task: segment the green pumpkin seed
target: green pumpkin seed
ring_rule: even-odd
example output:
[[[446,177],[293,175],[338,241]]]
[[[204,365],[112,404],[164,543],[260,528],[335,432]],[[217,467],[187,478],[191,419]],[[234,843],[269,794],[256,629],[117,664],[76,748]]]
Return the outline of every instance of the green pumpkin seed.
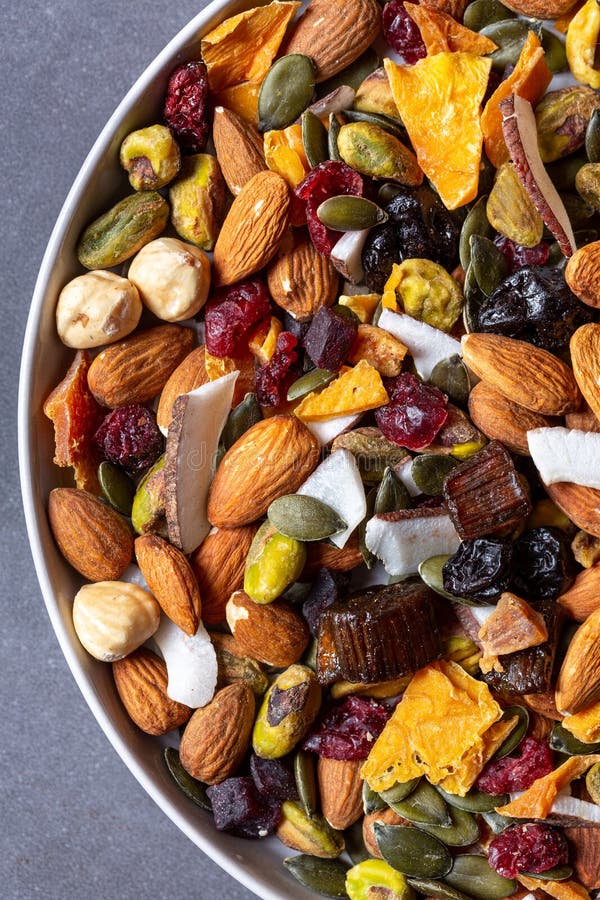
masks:
[[[374,227],[387,221],[388,217],[387,213],[376,204],[365,198],[352,195],[338,195],[330,198],[321,203],[317,209],[317,216],[322,223],[333,230],[344,232],[351,231],[358,231]]]
[[[600,805],[600,763],[595,763],[588,771],[586,777],[586,787],[590,796],[592,801],[598,805]]]
[[[378,201],[385,206],[394,199],[403,189],[398,185],[390,182],[386,182],[379,187],[378,194]]]
[[[474,843],[478,840],[480,832],[479,826],[474,815],[466,811],[450,807],[449,810],[452,822],[450,826],[440,826],[424,824],[419,825],[420,828],[430,834],[442,841],[447,846],[468,846]]]
[[[357,110],[346,110],[342,113],[349,122],[363,122],[381,127],[384,130],[401,140],[406,142],[407,133],[400,119],[391,117],[384,114],[364,112]]]
[[[364,814],[368,815],[373,812],[379,811],[386,808],[387,804],[384,798],[378,793],[372,790],[366,780],[363,783],[362,793]]]
[[[399,801],[388,802],[392,809],[405,819],[418,824],[443,826],[447,827],[452,824],[452,818],[447,805],[433,786],[425,780],[421,780],[420,784],[409,794],[407,798]]]
[[[508,266],[506,258],[500,249],[489,238],[479,235],[471,235],[470,239],[471,261],[474,276],[482,292],[489,297],[505,278],[508,273]]]
[[[317,812],[318,800],[314,756],[309,752],[299,749],[294,756],[294,771],[296,786],[301,803],[305,810],[307,815],[312,817]]]
[[[167,747],[164,751],[164,758],[168,771],[184,794],[197,805],[207,811],[211,811],[212,807],[211,803],[206,793],[206,786],[201,782],[191,776],[184,768],[181,763],[178,751],[172,747]]]
[[[446,598],[455,602],[470,606],[478,605],[475,602],[452,594],[444,590],[443,583],[443,567],[447,560],[451,558],[449,555],[436,555],[421,562],[418,569],[420,577],[425,584],[437,593]]]
[[[488,811],[480,814],[483,819],[494,834],[500,834],[508,827],[514,823],[513,819],[504,816],[494,811]]]
[[[380,65],[380,61],[379,54],[371,47],[365,51],[362,55],[338,74],[333,76],[325,81],[320,83],[317,87],[318,97],[324,97],[342,85],[347,85],[357,90],[365,79]]]
[[[485,299],[485,295],[479,286],[475,274],[473,265],[471,263],[466,271],[464,287],[463,288],[464,297],[463,318],[465,329],[469,333],[478,331],[478,325],[479,311]]]
[[[372,318],[372,325],[376,326],[377,325],[383,310],[382,302],[380,301],[374,311]]]
[[[136,491],[135,485],[131,478],[118,466],[108,461],[104,461],[99,465],[97,474],[103,494],[108,503],[119,512],[128,517],[131,516],[133,501]]]
[[[317,665],[318,643],[314,637],[309,643],[307,648],[302,658],[302,664],[309,667],[316,673]],[[289,599],[289,590],[283,595],[285,599]],[[291,600],[292,604],[295,601]]]
[[[458,465],[458,461],[449,456],[441,454],[428,454],[424,453],[416,456],[413,460],[411,467],[411,476],[420,491],[428,495],[436,496],[442,493],[444,481],[449,472]]]
[[[408,876],[426,878],[442,878],[452,869],[452,857],[443,843],[433,836],[416,828],[405,826],[388,826],[376,822],[373,827],[375,839],[385,861],[400,872]]]
[[[290,54],[280,58],[271,66],[261,85],[258,102],[259,131],[280,130],[295,122],[309,105],[313,99],[315,84],[315,67],[310,57],[300,54]]]
[[[486,211],[487,199],[487,194],[477,200],[467,215],[461,229],[459,241],[459,255],[461,264],[466,273],[471,260],[471,255],[470,238],[474,235],[489,237],[493,234],[493,230],[488,220]]]
[[[327,129],[319,117],[310,110],[305,110],[301,117],[302,137],[304,150],[308,161],[311,168],[325,161],[329,158],[328,149],[328,134]]]
[[[370,854],[365,845],[363,835],[363,827],[362,818],[344,831],[344,838],[347,852],[353,864],[356,865],[366,860],[371,858]]]
[[[428,897],[440,898],[440,900],[473,900],[468,895],[454,888],[440,880],[431,880],[424,878],[408,878],[408,883],[416,890]]]
[[[398,803],[406,799],[417,787],[421,780],[418,776],[404,783],[398,783],[385,791],[381,791],[379,795],[385,804],[393,808],[393,803]]]
[[[592,114],[586,130],[585,141],[585,149],[589,163],[596,163],[600,162],[600,109],[595,109]]]
[[[494,755],[492,759],[499,759],[508,755],[514,751],[519,745],[525,736],[529,726],[529,713],[526,708],[519,706],[513,706],[505,709],[503,713],[502,720],[506,721],[515,716],[518,716],[518,721],[513,730],[502,743]]]
[[[335,378],[337,374],[326,369],[313,369],[292,383],[287,393],[287,400],[290,401],[298,400],[312,392],[317,391],[327,385]]]
[[[230,413],[221,435],[221,441],[226,451],[247,431],[255,424],[262,420],[263,416],[261,408],[254,393],[247,393],[244,398]]]
[[[569,193],[563,193],[561,198],[563,202],[572,225],[575,231],[584,228],[588,225],[588,221],[594,216],[596,211],[593,206],[581,197],[575,194]]]
[[[337,144],[339,132],[341,128],[341,122],[335,114],[331,113],[329,117],[329,126],[327,143],[328,145],[328,154],[330,159],[334,161],[341,161],[341,158]]]
[[[470,29],[474,31],[479,32],[485,27],[494,23],[508,19],[515,18],[517,14],[510,10],[497,0],[476,0],[468,5],[463,18],[463,24]]]
[[[494,811],[496,807],[505,805],[509,800],[508,794],[492,795],[476,790],[471,790],[463,797],[448,793],[438,786],[437,789],[443,798],[452,806],[469,812],[478,813],[489,812]]]
[[[600,742],[592,743],[585,743],[578,740],[560,724],[556,724],[553,728],[550,739],[550,747],[556,751],[570,756],[577,755],[592,754],[600,752]]]
[[[517,888],[517,880],[505,878],[499,875],[491,868],[486,857],[482,855],[466,854],[455,857],[451,872],[446,875],[445,881],[453,887],[466,893],[477,900],[500,900],[511,895]]]
[[[358,526],[358,536],[359,548],[363,558],[364,563],[370,571],[375,561],[376,557],[366,546],[366,529],[368,521],[373,517],[377,492],[377,488],[372,488],[368,493],[366,499],[366,512],[365,516]]]
[[[434,367],[429,378],[429,383],[446,393],[451,401],[459,406],[463,406],[467,404],[471,386],[468,370],[459,354],[455,354],[437,363]]]
[[[498,49],[487,56],[492,60],[492,67],[497,71],[502,72],[506,66],[516,66],[529,31],[532,30],[541,38],[542,29],[538,23],[534,24],[530,21],[513,18],[496,22],[481,28],[480,33],[494,41]]]
[[[375,515],[380,515],[388,513],[395,512],[409,508],[411,504],[410,494],[405,486],[400,480],[392,468],[388,466],[384,472],[382,480],[377,490],[375,498],[373,511]]]
[[[546,166],[547,171],[554,185],[559,192],[573,191],[576,190],[576,177],[578,172],[587,162],[587,156],[583,154],[572,154]]]
[[[299,494],[290,494],[274,500],[268,508],[267,515],[270,523],[281,534],[298,541],[305,541],[322,540],[346,529],[347,525],[334,509],[316,498]]]
[[[346,873],[350,867],[336,859],[322,859],[306,854],[300,854],[283,860],[284,865],[296,880],[309,889],[322,896],[334,898],[348,898],[345,888]]]
[[[561,881],[569,879],[573,874],[573,868],[569,865],[563,865],[559,866],[556,866],[541,873],[531,873],[523,872],[522,874],[527,877],[539,879],[541,881]],[[543,889],[541,885],[539,889]]]
[[[567,61],[565,43],[554,34],[545,28],[542,28],[541,40],[544,51],[544,59],[551,71],[555,74],[564,70],[567,68]]]

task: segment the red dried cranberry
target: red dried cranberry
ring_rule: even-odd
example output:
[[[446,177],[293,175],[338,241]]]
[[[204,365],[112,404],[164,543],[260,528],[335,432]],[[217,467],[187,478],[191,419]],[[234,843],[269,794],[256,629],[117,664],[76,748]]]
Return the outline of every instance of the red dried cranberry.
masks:
[[[168,85],[163,114],[167,124],[174,133],[183,149],[191,153],[196,153],[202,150],[206,143],[210,129],[209,116],[209,89],[206,65],[200,61],[193,61],[176,68],[171,74]]]
[[[129,475],[136,476],[151,466],[163,452],[164,439],[157,426],[154,414],[146,407],[140,404],[133,404],[115,409],[104,418],[94,437],[94,442],[107,460],[121,466]]]
[[[323,255],[328,256],[340,237],[340,233],[326,227],[317,217],[317,210],[320,204],[331,197],[343,194],[361,196],[363,192],[363,179],[356,171],[343,162],[335,161],[329,161],[319,164],[313,168],[295,190],[296,197],[305,202],[306,218],[311,239],[316,249]]]
[[[390,713],[387,708],[371,699],[364,699],[357,696],[350,696],[342,703],[329,709],[316,727],[303,742],[303,748],[326,758],[341,760],[366,759],[375,741],[382,731]]]
[[[423,449],[431,443],[447,418],[447,398],[439,389],[425,384],[410,373],[403,373],[396,378],[385,380],[391,402],[375,411],[376,423],[386,438],[408,449],[418,451]]]
[[[408,14],[402,0],[391,0],[384,5],[382,13],[382,28],[384,39],[389,46],[401,55],[407,63],[412,64],[425,57],[427,52],[418,27]]]
[[[498,235],[494,241],[506,258],[509,268],[509,274],[513,274],[516,270],[525,266],[542,266],[546,264],[549,258],[550,252],[549,244],[543,241],[534,247],[528,248],[518,244],[503,235]]]
[[[206,348],[211,355],[219,357],[234,356],[244,351],[244,338],[253,326],[270,315],[270,299],[264,284],[257,280],[239,283],[220,290],[215,293],[205,308],[205,332]]]
[[[305,349],[316,367],[333,371],[339,370],[350,351],[356,339],[358,322],[354,316],[348,316],[327,307],[322,307],[315,315],[305,336],[303,341]]]
[[[541,823],[526,823],[510,826],[491,842],[488,849],[488,860],[491,867],[500,875],[509,878],[515,878],[519,872],[537,874],[542,873],[556,866],[568,863],[568,846],[564,835],[556,829]]]
[[[288,388],[298,375],[293,368],[298,358],[296,350],[298,339],[288,332],[281,332],[278,336],[274,353],[270,361],[255,371],[255,385],[258,401],[261,406],[274,407],[280,406],[285,402]]]
[[[249,838],[262,838],[273,832],[280,820],[280,803],[270,803],[262,800],[251,777],[243,776],[230,778],[218,784],[209,787],[206,792],[211,803],[216,829],[222,831],[228,831],[240,837]]]
[[[536,779],[548,774],[553,770],[553,754],[548,744],[531,737],[526,737],[519,746],[519,757],[509,756],[488,763],[477,780],[477,786],[480,790],[492,795],[498,795],[506,792],[523,791],[530,787]]]
[[[250,771],[256,787],[263,800],[272,801],[297,800],[298,796],[294,774],[289,759],[266,759],[253,754],[250,759]]]

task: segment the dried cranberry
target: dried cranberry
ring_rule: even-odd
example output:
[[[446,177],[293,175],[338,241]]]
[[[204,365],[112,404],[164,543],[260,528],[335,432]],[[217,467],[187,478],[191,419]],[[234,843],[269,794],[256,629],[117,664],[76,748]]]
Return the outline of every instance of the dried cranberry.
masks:
[[[305,202],[306,219],[311,240],[319,253],[328,256],[340,237],[340,233],[326,227],[317,217],[317,209],[322,202],[335,195],[363,195],[363,179],[356,171],[343,162],[335,161],[328,161],[319,164],[313,168],[295,190],[295,196],[300,200]]]
[[[253,754],[250,759],[250,769],[256,788],[263,799],[269,801],[297,800],[298,796],[294,774],[289,759],[266,759]]]
[[[390,713],[384,706],[371,699],[364,699],[357,696],[350,696],[342,703],[329,709],[321,719],[318,725],[308,736],[303,743],[303,748],[326,758],[341,760],[366,759],[375,741],[382,731]]]
[[[281,405],[285,402],[288,389],[297,376],[294,366],[298,359],[296,348],[298,344],[297,338],[289,332],[281,332],[278,336],[274,353],[270,361],[255,371],[255,383],[257,398],[260,405],[268,407],[276,407]]]
[[[403,373],[395,379],[388,379],[386,383],[391,402],[375,411],[376,423],[386,438],[408,449],[417,451],[425,448],[432,442],[447,418],[447,397],[437,388],[424,384],[410,373]]]
[[[550,245],[543,241],[533,247],[528,248],[514,242],[504,235],[498,235],[494,240],[494,242],[504,254],[509,267],[509,274],[525,266],[540,266],[545,265],[549,258],[550,252]]]
[[[349,316],[328,307],[322,307],[315,315],[304,338],[304,346],[310,358],[318,368],[336,371],[340,368],[350,351],[356,339],[358,322],[354,316]]]
[[[280,820],[280,803],[265,802],[259,794],[252,778],[247,776],[229,778],[218,784],[209,787],[206,792],[211,804],[217,830],[231,832],[240,837],[251,838],[262,838],[273,832]]]
[[[154,414],[146,407],[140,404],[133,404],[115,409],[105,417],[94,436],[94,442],[107,460],[121,466],[129,475],[136,476],[151,466],[162,453],[164,441],[156,422]]]
[[[568,863],[568,846],[564,835],[556,829],[541,823],[527,823],[510,826],[491,842],[488,849],[488,860],[491,867],[503,877],[514,878],[521,872],[536,874],[542,873],[556,866]]]
[[[513,547],[511,540],[491,538],[477,538],[463,541],[454,555],[449,558],[443,567],[443,589],[457,596],[484,603],[496,602],[502,592],[508,590],[510,584]]]
[[[520,537],[514,546],[514,584],[518,593],[533,602],[545,599],[555,599],[569,588],[574,576],[574,563],[569,540],[561,530],[555,527],[541,527],[530,530]]]
[[[519,746],[519,756],[508,756],[491,762],[487,764],[477,779],[477,788],[489,794],[498,795],[506,792],[523,791],[530,787],[535,780],[550,773],[554,768],[552,752],[548,744],[531,737],[526,737]]]
[[[382,28],[384,39],[389,46],[401,55],[407,63],[413,64],[426,56],[426,49],[418,27],[408,14],[402,0],[391,0],[384,5],[382,13]]]
[[[205,335],[207,351],[212,355],[219,357],[234,356],[244,351],[244,339],[251,328],[270,314],[270,298],[262,281],[254,280],[239,283],[216,292],[207,305],[205,311]]]
[[[342,592],[346,590],[349,583],[349,574],[342,572],[338,572],[322,567],[318,571],[316,576],[313,580],[310,590],[302,606],[302,613],[307,622],[312,635],[316,637],[318,630],[318,620],[323,611],[341,598]]]
[[[176,68],[170,75],[163,113],[166,122],[176,136],[182,148],[191,153],[196,153],[202,150],[206,143],[210,129],[209,114],[209,87],[206,65],[200,61],[193,61]]]

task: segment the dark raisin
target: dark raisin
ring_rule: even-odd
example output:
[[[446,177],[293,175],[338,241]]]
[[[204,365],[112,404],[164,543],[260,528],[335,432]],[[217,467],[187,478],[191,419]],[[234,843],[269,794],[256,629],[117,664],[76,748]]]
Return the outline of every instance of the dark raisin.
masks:
[[[230,832],[240,837],[249,838],[263,838],[274,831],[280,819],[280,803],[267,802],[262,799],[252,778],[247,776],[229,778],[218,784],[209,787],[206,792],[211,802],[214,819],[217,830]]]
[[[485,603],[495,602],[502,592],[507,590],[510,584],[513,547],[509,540],[489,538],[478,538],[463,541],[457,551],[443,566],[443,582],[444,590],[457,596]]]
[[[355,318],[348,316],[328,307],[322,307],[315,315],[304,338],[304,346],[310,358],[316,367],[333,371],[339,370],[350,351],[357,335],[357,323]]]
[[[488,850],[488,860],[491,867],[500,875],[509,878],[514,878],[521,872],[536,874],[542,873],[556,866],[568,863],[568,846],[564,835],[556,829],[541,823],[513,824],[490,842]]]
[[[375,411],[375,418],[377,425],[386,438],[411,450],[422,450],[432,442],[447,418],[447,398],[439,389],[422,383],[418,378],[409,373],[403,373],[396,378],[385,380],[391,402]]]
[[[566,536],[560,529],[552,527],[541,527],[525,532],[514,545],[514,584],[516,592],[528,599],[535,600],[555,599],[569,587],[574,577],[574,565],[572,553]]]
[[[318,632],[318,620],[323,611],[341,598],[342,593],[347,589],[349,582],[349,574],[342,572],[338,572],[322,567],[318,571],[313,581],[309,592],[302,606],[302,613],[307,622],[312,635],[316,637]]]
[[[197,153],[204,148],[210,131],[209,102],[209,87],[206,65],[200,61],[192,61],[176,68],[170,75],[164,107],[164,119],[177,138],[181,148],[190,153]]]
[[[400,254],[397,229],[395,225],[387,224],[371,229],[364,245],[362,253],[362,262],[364,273],[364,279],[370,290],[379,293],[383,293],[385,285],[392,271],[393,265],[400,261]]]
[[[390,713],[387,708],[373,700],[352,695],[342,702],[326,711],[318,724],[309,734],[303,743],[303,749],[312,751],[324,757],[340,760],[366,759],[375,741],[383,729]]]
[[[294,318],[289,312],[282,310],[278,310],[278,316],[282,322],[283,330],[292,334],[300,342],[302,342],[311,322],[301,322]]]
[[[488,763],[479,776],[476,783],[478,789],[492,795],[498,795],[508,792],[523,791],[530,787],[535,780],[549,774],[554,768],[553,754],[548,743],[527,736],[518,747],[518,756],[508,756]]]
[[[220,290],[215,293],[205,308],[205,330],[206,348],[211,355],[219,357],[234,356],[244,350],[244,339],[252,327],[270,315],[270,299],[264,284],[259,280],[241,282]]]
[[[391,0],[384,5],[382,13],[382,30],[385,41],[393,50],[402,55],[405,61],[411,65],[426,56],[426,49],[418,27],[408,14],[402,0]]]
[[[536,246],[529,248],[516,243],[503,235],[498,235],[493,241],[503,253],[508,264],[510,274],[526,266],[541,266],[545,265],[549,258],[550,252],[550,247],[548,243],[542,241]]]
[[[163,451],[164,439],[157,425],[154,414],[145,406],[137,404],[116,408],[105,417],[94,437],[94,442],[107,460],[119,465],[131,476],[137,476],[154,464]]]
[[[272,407],[280,406],[285,402],[288,389],[299,374],[295,367],[298,357],[297,349],[298,343],[297,338],[289,332],[281,332],[278,336],[274,353],[270,361],[255,371],[255,384],[258,401],[261,406]]]
[[[343,162],[333,161],[328,161],[319,164],[313,168],[295,190],[295,197],[304,202],[309,233],[312,241],[319,253],[329,256],[333,248],[341,236],[340,233],[328,228],[318,219],[317,210],[321,203],[333,196],[340,195],[363,195],[363,180],[359,173]]]
[[[297,800],[298,796],[294,774],[292,766],[288,758],[276,759],[264,759],[253,753],[250,759],[250,771],[256,787],[263,800],[272,801]]]

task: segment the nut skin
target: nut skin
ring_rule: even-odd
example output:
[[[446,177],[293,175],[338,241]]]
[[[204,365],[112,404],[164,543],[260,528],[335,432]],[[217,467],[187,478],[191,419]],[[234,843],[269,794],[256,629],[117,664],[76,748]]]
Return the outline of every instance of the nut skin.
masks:
[[[497,172],[494,185],[489,195],[486,206],[487,216],[491,226],[513,241],[527,247],[534,247],[542,240],[544,224],[540,215],[534,206],[518,175],[512,162],[506,162],[501,165]]]
[[[263,666],[254,659],[246,655],[243,650],[231,635],[217,632],[210,632],[209,635],[216,653],[218,662],[218,688],[240,681],[244,681],[249,685],[257,699],[263,696],[269,686],[269,681]]]
[[[593,566],[584,569],[577,575],[573,584],[567,591],[560,595],[557,602],[563,607],[571,618],[578,622],[584,622],[588,616],[600,608],[600,567]]]
[[[600,490],[586,487],[566,482],[558,482],[550,485],[545,485],[549,497],[577,527],[596,537],[600,537]]]
[[[575,178],[575,185],[578,193],[584,201],[592,207],[598,212],[600,209],[600,163],[585,163],[577,172]]]
[[[555,19],[570,11],[575,4],[576,0],[543,0],[508,0],[503,4],[510,9],[522,15],[537,18]]]
[[[276,599],[300,576],[306,561],[306,552],[305,545],[299,541],[281,534],[267,521],[260,528],[254,538],[246,560],[243,589],[257,603],[262,604],[269,603]]]
[[[275,833],[279,840],[286,846],[305,854],[321,858],[336,858],[344,851],[345,843],[342,835],[332,829],[323,817],[317,815],[309,816],[300,805],[291,801],[284,801],[281,810],[282,817]]]
[[[137,585],[119,581],[104,581],[84,585],[75,596],[73,608],[73,624],[79,640],[90,654],[101,661],[112,662],[122,659],[139,647],[157,631],[160,619],[160,607],[152,595]]]
[[[56,321],[58,334],[65,345],[77,349],[85,349],[113,343],[127,336],[137,327],[142,311],[142,306],[137,288],[127,279],[108,271],[98,270],[86,273],[71,280],[61,291],[56,308]]]
[[[300,659],[309,641],[309,630],[302,616],[286,601],[278,600],[266,605],[257,604],[242,591],[235,591],[229,600],[226,607],[227,622],[237,642],[247,655],[269,665],[280,667],[290,666]]]
[[[523,456],[530,456],[527,440],[527,430],[550,426],[554,421],[517,404],[482,380],[469,393],[469,414],[474,424],[490,440],[499,440],[512,452]]]
[[[373,832],[373,825],[377,822],[386,825],[408,825],[409,823],[392,809],[388,807],[364,816],[362,832],[364,844],[370,855],[378,859],[383,859]]]
[[[178,322],[194,317],[204,305],[208,296],[210,284],[210,261],[204,252],[199,248],[174,238],[160,238],[144,246],[134,258],[129,268],[128,277],[137,289],[144,305],[161,320],[169,322]]]
[[[321,688],[313,671],[309,667],[293,664],[277,677],[265,695],[254,725],[252,740],[254,752],[262,758],[276,759],[286,755],[303,739],[317,716],[321,703]],[[293,689],[301,689],[302,693],[299,707],[295,706],[281,717],[271,718],[271,712],[277,696]]]
[[[565,278],[570,288],[579,299],[590,307],[600,308],[600,241],[596,241],[579,248],[568,261],[565,271]]]
[[[225,184],[216,158],[208,154],[197,154],[186,157],[183,161],[180,174],[169,190],[172,224],[180,237],[208,251],[213,249],[223,216],[225,200]]]
[[[178,145],[169,128],[163,125],[154,125],[130,133],[124,140],[120,149],[120,163],[128,174],[131,186],[137,191],[157,190],[172,181],[178,173],[181,165],[181,157]]]
[[[383,179],[406,185],[417,186],[423,182],[423,173],[413,152],[403,145],[400,140],[379,126],[364,122],[344,124],[338,134],[338,149],[342,160],[364,175],[378,179]]]
[[[556,705],[559,712],[573,715],[600,700],[600,608],[591,613],[577,631],[568,647],[559,675],[556,688]]]
[[[587,126],[593,112],[600,104],[600,99],[595,91],[583,85],[575,85],[547,93],[537,105],[535,111],[538,134],[538,144],[542,161],[548,163],[570,154],[583,145]]]
[[[133,501],[131,515],[132,525],[137,534],[156,533],[166,536],[167,532],[165,513],[165,493],[164,472],[165,458],[164,453],[145,475],[139,483]]]
[[[191,564],[199,585],[202,598],[202,613],[204,624],[215,625],[224,621],[226,605],[232,593],[242,588],[243,584],[246,558],[257,530],[256,524],[234,528],[219,529],[210,533],[190,558]]]
[[[179,749],[181,763],[191,776],[207,784],[217,784],[234,774],[242,761],[249,747],[255,710],[254,694],[245,682],[237,682],[218,691],[208,705],[195,711],[185,729]]]
[[[397,117],[398,112],[393,97],[387,74],[383,67],[379,67],[366,77],[357,90],[353,106],[356,110]]]
[[[288,312],[300,322],[309,321],[322,306],[332,306],[336,299],[339,281],[339,275],[328,258],[318,253],[310,239],[305,235],[299,236],[294,232],[293,244],[282,248],[267,268],[267,281],[270,294],[277,305]]]
[[[600,418],[600,385],[598,381],[600,377],[600,325],[593,323],[589,323],[577,329],[572,336],[570,342],[571,363],[576,381],[583,396],[596,418]]]
[[[201,598],[199,588],[192,569],[185,555],[179,550],[161,537],[155,534],[147,534],[136,538],[134,545],[137,561],[145,580],[165,614],[188,635],[193,636],[199,628],[201,612]]]
[[[192,708],[172,700],[167,696],[167,668],[160,658],[145,647],[141,647],[123,659],[114,663],[112,667],[116,687],[122,702],[130,717],[139,728],[146,733],[154,735],[162,735],[185,724],[192,714]]]
[[[266,169],[262,138],[254,127],[234,112],[221,106],[217,106],[214,111],[213,128],[213,138],[217,158],[225,181],[231,193],[236,197],[247,181],[257,173]]]
[[[363,813],[362,792],[363,781],[360,776],[363,760],[337,760],[324,757],[319,757],[317,765],[317,774],[322,813],[331,826],[338,830],[344,830],[352,825],[360,819]]]

